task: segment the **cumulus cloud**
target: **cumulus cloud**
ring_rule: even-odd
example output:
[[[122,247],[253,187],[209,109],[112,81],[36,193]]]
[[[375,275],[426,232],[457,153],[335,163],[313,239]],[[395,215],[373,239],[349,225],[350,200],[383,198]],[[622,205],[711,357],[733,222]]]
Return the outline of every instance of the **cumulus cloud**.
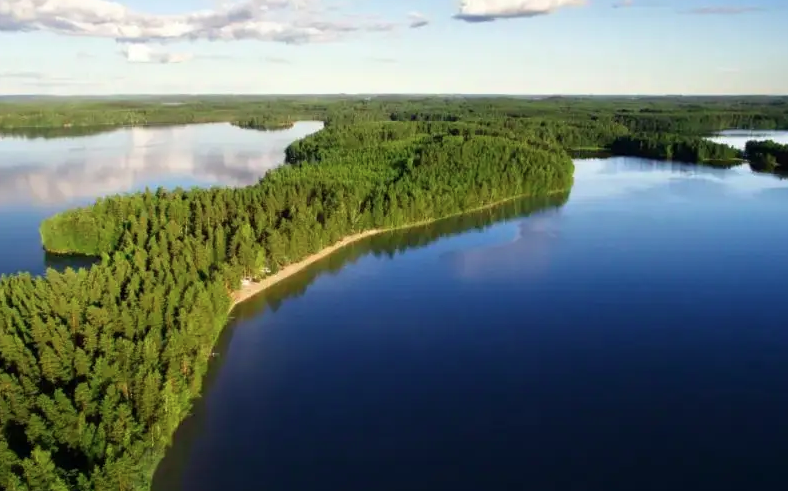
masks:
[[[428,25],[430,21],[424,15],[419,12],[412,12],[408,15],[409,21],[409,27],[413,29],[414,28],[420,28]]]
[[[381,22],[365,23],[314,19],[316,0],[245,0],[220,6],[213,10],[206,10],[174,15],[160,15],[134,11],[122,4],[111,0],[0,0],[0,31],[44,31],[66,35],[110,38],[125,42],[142,43],[152,41],[187,40],[254,40],[280,42],[293,44],[333,40],[345,33],[355,31],[377,31],[390,30],[395,25]]]
[[[149,46],[141,44],[128,44],[120,51],[130,63],[146,63],[169,64],[185,62],[193,58],[192,55],[184,53],[170,53],[153,49]]]
[[[722,6],[720,7],[705,7],[689,10],[687,13],[701,15],[734,15],[762,11],[763,9],[759,7],[749,6],[743,6],[739,7],[731,6]]]
[[[455,14],[454,18],[468,22],[487,22],[502,19],[528,17],[532,17],[551,13],[560,8],[571,6],[578,6],[585,5],[586,0],[461,0],[459,13]]]

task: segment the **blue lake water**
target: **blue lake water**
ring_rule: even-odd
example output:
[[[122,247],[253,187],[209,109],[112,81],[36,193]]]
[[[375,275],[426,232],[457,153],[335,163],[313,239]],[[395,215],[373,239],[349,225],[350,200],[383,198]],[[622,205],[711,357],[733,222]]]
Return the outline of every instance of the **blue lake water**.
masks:
[[[155,490],[265,489],[270,491],[535,489],[542,490],[784,489],[788,484],[788,426],[781,423],[788,411],[788,304],[784,303],[788,272],[788,181],[752,173],[746,165],[728,170],[627,158],[577,160],[575,185],[568,200],[514,203],[498,210],[370,239],[340,252],[241,306],[221,342],[205,393],[156,474]]]

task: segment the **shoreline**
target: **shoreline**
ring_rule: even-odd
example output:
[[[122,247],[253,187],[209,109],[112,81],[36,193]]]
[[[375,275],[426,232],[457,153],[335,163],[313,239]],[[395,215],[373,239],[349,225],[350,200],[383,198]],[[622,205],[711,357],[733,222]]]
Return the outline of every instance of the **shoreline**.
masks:
[[[463,215],[494,207],[501,204],[521,198],[536,197],[542,195],[524,194],[506,198],[481,206],[437,218],[425,220],[397,227],[371,229],[344,237],[338,241],[299,261],[289,264],[273,274],[265,277],[257,282],[253,282],[230,293],[231,303],[228,314],[238,305],[254,297],[274,285],[296,274],[311,265],[327,257],[342,248],[353,243],[378,234],[421,226],[456,216]],[[549,196],[568,191],[569,190],[554,190],[543,194]]]
[[[371,229],[366,231],[347,236],[298,262],[289,264],[273,274],[265,277],[260,281],[250,283],[231,293],[231,301],[230,312],[239,304],[253,297],[272,286],[299,272],[314,263],[328,256],[347,245],[373,235],[374,235],[394,229]]]
[[[253,282],[230,293],[231,303],[223,326],[216,334],[216,338],[211,346],[209,353],[215,348],[218,337],[222,335],[232,319],[232,312],[236,306],[254,297],[274,285],[296,274],[311,265],[329,256],[343,247],[378,234],[422,226],[445,219],[484,210],[518,199],[533,198],[571,192],[571,187],[566,189],[554,190],[538,195],[528,193],[497,200],[491,203],[444,216],[395,227],[371,229],[346,236],[338,241],[299,261],[289,264],[274,274],[268,276],[256,283]],[[166,459],[168,451],[174,444],[175,438],[184,423],[191,415],[191,409],[178,423],[169,439],[169,442],[159,455],[155,455],[150,472],[150,482],[152,486],[162,460]],[[201,393],[190,399],[190,405],[203,398]],[[208,362],[207,371],[212,369],[210,361]]]

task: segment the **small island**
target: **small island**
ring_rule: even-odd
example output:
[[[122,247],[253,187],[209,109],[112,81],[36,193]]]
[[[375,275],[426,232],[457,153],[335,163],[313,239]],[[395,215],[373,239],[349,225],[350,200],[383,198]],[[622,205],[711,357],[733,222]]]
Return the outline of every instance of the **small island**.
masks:
[[[747,142],[745,150],[746,155],[755,170],[766,172],[771,172],[783,174],[788,173],[788,145],[782,145],[771,140],[761,141],[753,141]]]

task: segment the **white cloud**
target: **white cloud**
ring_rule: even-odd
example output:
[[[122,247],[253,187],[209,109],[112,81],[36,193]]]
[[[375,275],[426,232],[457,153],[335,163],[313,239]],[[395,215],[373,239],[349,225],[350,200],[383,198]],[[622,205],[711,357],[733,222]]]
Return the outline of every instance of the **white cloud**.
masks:
[[[120,3],[108,0],[0,0],[0,31],[44,31],[66,35],[111,38],[126,42],[138,42],[178,40],[254,40],[280,42],[292,44],[333,40],[345,33],[356,31],[383,31],[392,29],[395,24],[376,22],[316,20],[315,14],[321,12],[316,0],[244,0],[220,6],[213,10],[206,10],[174,15],[159,15],[134,11]]]
[[[459,12],[453,17],[468,22],[485,22],[509,18],[531,17],[548,14],[560,8],[570,6],[580,6],[586,4],[586,0],[461,0]]]
[[[423,27],[429,24],[430,21],[423,14],[419,12],[412,12],[408,14],[409,22],[409,27],[414,29]]]
[[[192,55],[185,53],[171,53],[155,50],[146,45],[140,44],[128,44],[120,51],[130,63],[149,63],[168,64],[185,62],[192,59]]]
[[[628,8],[633,6],[633,0],[622,0],[613,4],[613,8]]]

